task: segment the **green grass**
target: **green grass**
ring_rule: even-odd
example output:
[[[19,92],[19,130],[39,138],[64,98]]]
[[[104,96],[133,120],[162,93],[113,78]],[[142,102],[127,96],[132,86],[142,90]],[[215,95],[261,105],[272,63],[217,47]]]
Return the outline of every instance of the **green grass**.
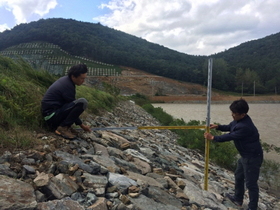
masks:
[[[15,61],[6,57],[0,56],[0,140],[1,138],[0,147],[18,148],[19,147],[29,147],[33,145],[35,141],[32,132],[43,128],[44,124],[41,114],[41,100],[47,89],[58,77],[50,74],[46,71],[42,71],[34,70],[28,63],[21,59]],[[117,97],[105,92],[89,87],[84,86],[77,87],[77,97],[85,97],[89,102],[88,113],[94,113],[96,114],[103,110],[111,110],[117,100]]]
[[[170,115],[168,113],[164,112],[162,108],[158,107],[158,108],[153,107],[149,100],[145,96],[138,94],[130,97],[131,100],[133,100],[140,105],[149,113],[159,121],[162,125],[171,126],[183,126],[185,125],[190,126],[194,126],[205,125],[205,122],[202,122],[194,120],[190,121],[187,123],[182,119],[175,119]],[[217,164],[222,167],[232,170],[234,170],[236,163],[238,151],[236,149],[233,142],[232,141],[228,142],[218,143],[210,142],[210,159]],[[179,137],[177,141],[180,145],[187,148],[199,150],[203,155],[205,151],[205,140],[203,135],[206,130],[192,129],[186,130],[171,130],[176,133],[177,133]],[[267,178],[269,174],[274,174],[275,170],[278,173],[280,169],[280,165],[272,161],[265,161],[262,168],[262,175]],[[264,143],[262,143],[263,150],[267,152],[274,151],[279,154],[280,148]],[[211,130],[212,135],[221,135],[222,133],[216,130]],[[277,179],[279,183],[279,175]],[[275,175],[273,179],[275,179]]]
[[[238,156],[238,152],[235,147],[233,142],[232,141],[228,142],[218,143],[210,142],[210,150],[209,154],[211,161],[224,168],[234,171],[235,169]],[[186,125],[191,126],[205,125],[205,122],[202,122],[194,120],[190,121],[187,123],[182,119],[175,119],[170,115],[164,112],[162,108],[154,108],[148,100],[142,100],[146,97],[139,95],[134,95],[131,99],[142,104],[145,102],[147,103],[141,106],[154,117],[163,125],[170,126],[182,126]],[[177,133],[179,137],[177,141],[179,145],[188,148],[198,150],[203,155],[205,152],[205,140],[203,135],[205,131],[197,129],[189,129],[187,130],[171,130],[176,133]],[[280,164],[274,161],[268,160],[264,160],[260,173],[262,181],[266,182],[270,187],[277,191],[280,187]],[[263,150],[267,152],[274,151],[279,154],[280,148],[264,143],[262,143]],[[212,135],[221,135],[221,131],[211,130]]]
[[[136,94],[129,97],[128,97],[129,99],[134,101],[134,102],[140,106],[142,106],[146,104],[150,104],[151,102],[148,97],[139,93],[136,93]]]
[[[120,74],[122,70],[121,66],[110,65],[103,63],[91,60],[81,57],[74,56],[69,54],[64,51],[59,47],[50,43],[44,42],[31,42],[29,43],[21,43],[21,44],[10,47],[2,51],[2,53],[8,52],[12,52],[13,53],[8,55],[14,58],[20,59],[21,57],[19,56],[28,57],[33,57],[33,62],[35,59],[35,63],[41,63],[42,62],[47,60],[54,65],[58,66],[62,66],[65,71],[68,67],[74,65],[72,62],[83,63],[85,63],[88,67],[97,68],[104,71],[108,69],[113,69]],[[38,54],[34,51],[39,51],[42,56],[38,56]],[[55,64],[51,62],[55,60]],[[67,61],[71,61],[72,64],[71,64]],[[34,67],[38,65],[36,64],[35,64]]]
[[[106,92],[101,91],[93,88],[91,88],[84,86],[81,86],[77,87],[77,98],[86,98],[88,101],[88,108],[87,112],[91,113],[98,114],[100,110],[106,110],[108,111],[112,109],[118,99],[112,95]]]
[[[232,170],[234,169],[238,153],[233,143],[234,142],[215,143],[211,142],[210,147],[210,159],[217,164],[222,167],[227,168]],[[204,134],[205,130],[197,129],[191,129],[183,130],[179,129],[177,130],[171,130],[176,133],[177,133],[179,137],[177,141],[180,145],[187,148],[199,150],[203,154],[205,151],[205,143]],[[205,125],[205,122],[201,122],[199,121],[193,120],[187,123],[182,119],[174,119],[172,116],[165,112],[160,107],[156,108],[154,107],[146,100],[147,103],[142,106],[145,110],[158,120],[162,125],[167,126],[198,126]],[[139,95],[135,95],[133,98],[136,102],[139,101],[143,103],[143,96]],[[212,133],[216,135],[220,135],[222,133],[213,129]],[[140,97],[140,100],[135,100],[136,97]]]
[[[47,85],[52,84],[50,83],[56,79],[50,77],[50,75],[46,72],[41,72],[33,70],[29,67],[29,65],[22,60],[19,60],[17,63],[10,59],[2,57],[0,57],[0,94],[1,92],[0,101],[0,123],[6,125],[6,129],[13,129],[16,125],[23,126],[27,126],[32,129],[38,123],[40,118],[37,113],[40,113],[40,99],[45,91]],[[35,78],[44,77],[48,78],[45,83],[39,85],[40,81]],[[32,73],[32,77],[30,76]]]

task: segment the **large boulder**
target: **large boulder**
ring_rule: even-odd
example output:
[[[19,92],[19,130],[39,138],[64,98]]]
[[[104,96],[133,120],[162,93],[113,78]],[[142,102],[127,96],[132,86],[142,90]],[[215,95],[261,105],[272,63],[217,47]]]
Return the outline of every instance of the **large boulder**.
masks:
[[[36,198],[35,196],[33,187],[29,184],[16,179],[10,178],[6,176],[0,175],[0,193],[1,191],[0,200],[0,209],[19,210],[32,210],[36,208],[37,204]]]

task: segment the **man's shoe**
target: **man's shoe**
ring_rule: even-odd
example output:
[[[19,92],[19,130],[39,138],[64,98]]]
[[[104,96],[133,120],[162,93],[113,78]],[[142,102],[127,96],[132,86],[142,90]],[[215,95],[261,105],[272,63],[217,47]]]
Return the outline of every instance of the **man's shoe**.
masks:
[[[243,203],[243,201],[239,201],[235,199],[235,196],[227,193],[224,195],[233,203],[237,206],[241,207]]]
[[[70,132],[74,135],[77,136],[79,132],[75,129],[70,126],[71,127],[68,127]]]
[[[60,126],[56,129],[55,134],[56,134],[63,137],[64,138],[71,140],[75,139],[76,137],[76,135],[72,134],[70,130],[69,131],[69,127],[65,126],[61,127],[63,126]]]

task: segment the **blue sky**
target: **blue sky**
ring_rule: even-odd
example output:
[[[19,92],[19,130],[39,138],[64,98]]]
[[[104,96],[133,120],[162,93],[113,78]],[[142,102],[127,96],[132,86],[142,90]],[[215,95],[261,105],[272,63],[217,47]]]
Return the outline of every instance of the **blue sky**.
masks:
[[[7,25],[7,28],[11,28],[18,24],[38,20],[42,18],[51,18],[55,17],[70,18],[82,21],[89,22],[98,22],[93,20],[93,18],[102,15],[106,14],[109,10],[105,8],[101,9],[100,6],[104,3],[108,3],[108,0],[30,0],[26,0],[26,3],[22,3],[22,0],[15,0],[10,3],[9,0],[0,0],[0,25]],[[16,11],[18,6],[22,12]]]
[[[154,1],[146,0],[0,0],[0,32],[22,23],[27,23],[41,19],[51,18],[56,17],[69,18],[81,21],[95,23],[99,22],[103,25],[113,28],[164,46],[177,51],[193,55],[208,55],[220,52],[248,41],[265,37],[266,36],[280,32],[280,0],[152,0]]]

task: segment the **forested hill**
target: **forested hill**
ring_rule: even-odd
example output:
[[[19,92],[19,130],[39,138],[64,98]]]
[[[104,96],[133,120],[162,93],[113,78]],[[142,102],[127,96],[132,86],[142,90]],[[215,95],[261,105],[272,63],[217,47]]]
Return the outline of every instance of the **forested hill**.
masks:
[[[207,84],[207,63],[208,57],[204,56],[194,56],[178,52],[157,44],[151,43],[143,39],[97,24],[82,22],[70,19],[53,18],[19,25],[10,30],[0,33],[0,51],[12,46],[24,43],[37,41],[48,42],[57,45],[72,55],[80,56],[110,64],[133,67],[139,69],[155,74],[179,80],[201,84]],[[211,56],[214,58],[213,71],[213,87],[219,89],[227,91],[240,91],[242,85],[245,93],[253,93],[253,86],[256,93],[272,93],[276,90],[280,89],[280,60],[279,56],[280,42],[279,34],[275,34],[259,40],[248,42],[236,47],[220,53]]]
[[[277,33],[258,40],[249,41],[240,45],[223,52],[213,55],[211,57],[224,61],[227,65],[227,73],[232,74],[236,77],[231,78],[235,80],[236,89],[240,89],[242,81],[247,87],[247,91],[248,90],[252,92],[253,82],[255,81],[257,86],[256,88],[260,91],[269,91],[278,90],[279,94],[280,90],[280,33]]]
[[[97,24],[81,22],[70,19],[54,19],[41,20],[27,24],[20,24],[9,31],[5,31],[0,34],[0,50],[25,42],[40,41],[50,42],[59,46],[66,51],[73,55],[77,55],[107,63],[132,67],[144,70],[152,73],[177,79],[186,79],[190,82],[198,83],[202,83],[202,78],[194,75],[194,69],[202,69],[202,65],[206,58],[202,56],[200,57],[183,54],[159,45],[148,42],[143,39]]]

